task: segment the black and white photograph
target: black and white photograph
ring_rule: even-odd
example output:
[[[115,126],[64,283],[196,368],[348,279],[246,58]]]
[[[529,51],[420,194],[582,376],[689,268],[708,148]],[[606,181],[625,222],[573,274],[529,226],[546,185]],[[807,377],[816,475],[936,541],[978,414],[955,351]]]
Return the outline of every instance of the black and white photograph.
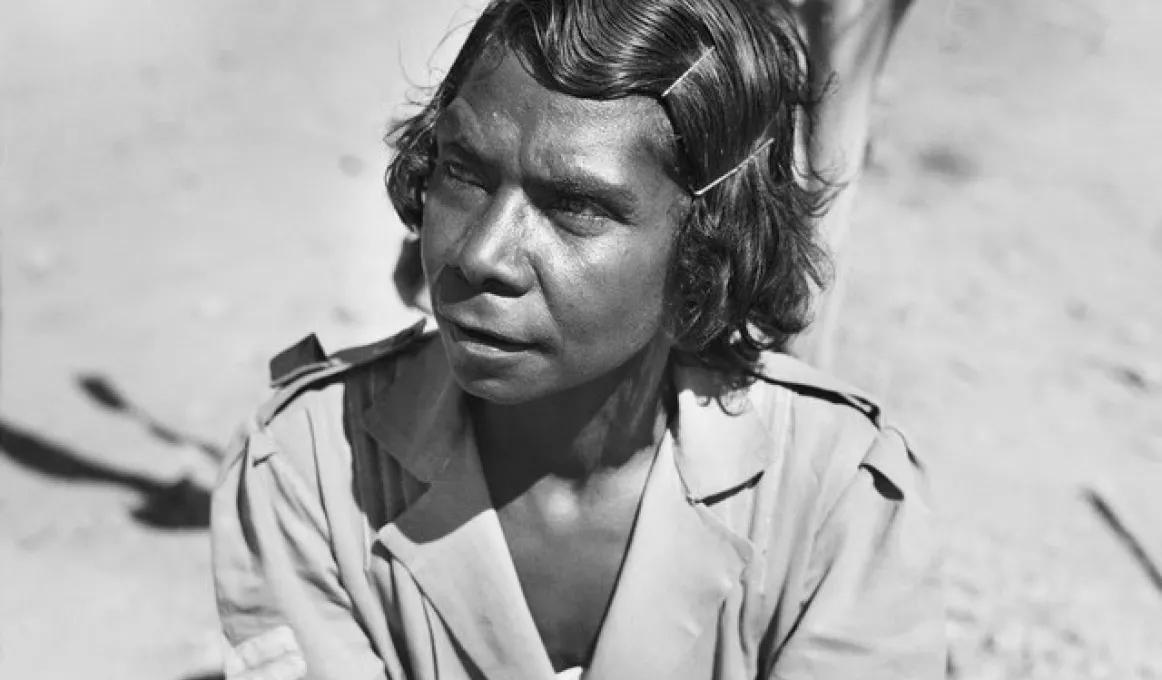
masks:
[[[185,0],[3,0],[0,4],[0,679],[43,680],[1162,680],[1162,2],[1083,0]]]

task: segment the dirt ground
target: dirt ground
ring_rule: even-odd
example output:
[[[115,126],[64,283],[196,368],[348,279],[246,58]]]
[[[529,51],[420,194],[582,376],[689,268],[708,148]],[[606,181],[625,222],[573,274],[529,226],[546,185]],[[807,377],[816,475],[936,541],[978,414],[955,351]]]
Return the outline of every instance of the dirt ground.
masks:
[[[470,0],[286,1],[9,0],[0,9],[0,208],[3,309],[0,343],[0,678],[188,680],[217,678],[221,652],[209,578],[204,506],[222,445],[244,413],[262,397],[268,356],[313,329],[330,348],[383,336],[412,320],[393,295],[390,274],[401,231],[382,192],[384,124],[453,52],[455,37],[431,57],[443,34],[472,17]],[[1162,133],[1156,125],[1162,105],[1162,4],[1154,0],[920,0],[900,37],[877,110],[874,152],[849,246],[853,276],[839,338],[839,373],[882,396],[929,466],[946,551],[956,678],[1162,678],[1162,591],[1094,511],[1086,494],[1096,483],[1162,466]]]

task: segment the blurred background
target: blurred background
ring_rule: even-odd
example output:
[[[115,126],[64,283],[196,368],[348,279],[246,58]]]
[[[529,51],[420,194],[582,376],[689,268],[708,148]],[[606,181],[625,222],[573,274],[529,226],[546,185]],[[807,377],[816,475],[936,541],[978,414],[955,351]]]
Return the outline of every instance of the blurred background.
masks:
[[[395,297],[390,278],[402,231],[382,190],[385,126],[447,66],[480,1],[131,0],[3,0],[0,14],[0,678],[190,680],[218,679],[222,653],[209,577],[205,505],[222,450],[236,423],[264,396],[268,358],[314,330],[329,349],[383,337],[415,319]],[[1098,499],[1162,497],[1162,486],[1128,492],[1162,466],[1162,109],[1162,4],[1152,0],[919,0],[901,29],[876,106],[872,152],[848,245],[853,271],[838,335],[837,368],[843,377],[882,396],[928,466],[945,543],[955,678],[1162,678],[1162,579],[1144,551],[1117,532]]]

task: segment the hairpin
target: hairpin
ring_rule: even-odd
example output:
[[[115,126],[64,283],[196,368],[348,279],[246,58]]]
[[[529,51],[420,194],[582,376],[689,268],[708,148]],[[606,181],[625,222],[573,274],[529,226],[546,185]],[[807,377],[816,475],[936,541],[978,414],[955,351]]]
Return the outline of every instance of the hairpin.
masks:
[[[708,57],[716,50],[712,45],[692,64],[663,91],[661,97],[665,98],[693,71]]]
[[[753,152],[740,162],[733,168],[701,188],[692,192],[694,196],[700,197],[713,188],[727,179],[740,171],[773,143],[774,139],[768,139]]]

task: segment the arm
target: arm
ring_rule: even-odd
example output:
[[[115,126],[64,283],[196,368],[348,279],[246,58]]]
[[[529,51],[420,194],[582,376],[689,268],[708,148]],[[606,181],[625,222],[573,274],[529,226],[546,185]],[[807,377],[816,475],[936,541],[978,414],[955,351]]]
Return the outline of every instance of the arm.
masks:
[[[214,580],[222,626],[233,650],[226,662],[226,677],[232,680],[358,680],[404,676],[398,668],[388,669],[357,621],[349,594],[341,584],[324,513],[316,490],[280,451],[273,437],[266,429],[255,429],[241,441],[213,496],[211,528]]]
[[[780,652],[769,677],[773,680],[899,680],[938,680],[945,677],[946,653],[943,594],[936,567],[930,515],[922,496],[919,476],[901,436],[891,429],[881,433],[863,461],[859,471],[825,517],[817,533],[811,561],[807,601],[793,633]]]

